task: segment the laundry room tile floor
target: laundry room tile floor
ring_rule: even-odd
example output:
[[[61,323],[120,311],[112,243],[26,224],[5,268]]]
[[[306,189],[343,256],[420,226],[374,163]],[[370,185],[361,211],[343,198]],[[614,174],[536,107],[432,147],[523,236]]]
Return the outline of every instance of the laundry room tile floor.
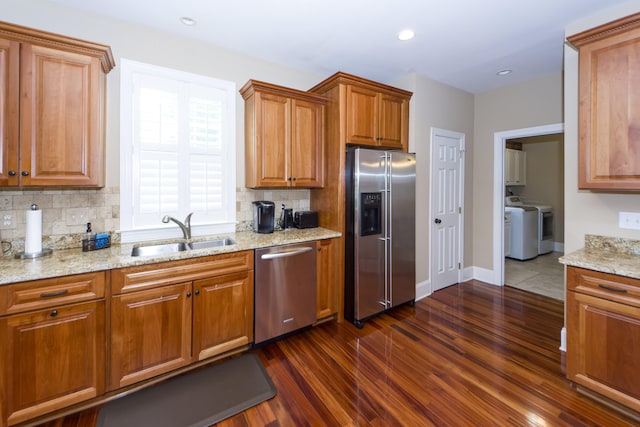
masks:
[[[541,255],[531,260],[523,261],[505,258],[505,284],[520,289],[547,296],[556,299],[564,301],[565,297],[564,292],[564,266],[558,262],[558,258],[564,254],[560,252],[552,252],[552,253]]]

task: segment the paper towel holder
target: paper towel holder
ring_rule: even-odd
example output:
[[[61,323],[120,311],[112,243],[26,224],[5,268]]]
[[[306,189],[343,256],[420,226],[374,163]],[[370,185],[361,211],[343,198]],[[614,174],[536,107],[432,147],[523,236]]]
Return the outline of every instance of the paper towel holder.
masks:
[[[52,253],[52,249],[48,248],[42,248],[40,251],[31,253],[24,252],[20,252],[15,255],[16,260],[17,259],[33,259],[45,256],[51,255]],[[30,207],[31,210],[38,210],[38,206],[36,204],[32,204]]]
[[[33,259],[45,256],[51,255],[53,251],[52,249],[48,248],[42,248],[41,252],[31,253],[21,252],[16,254],[15,257],[17,259]]]

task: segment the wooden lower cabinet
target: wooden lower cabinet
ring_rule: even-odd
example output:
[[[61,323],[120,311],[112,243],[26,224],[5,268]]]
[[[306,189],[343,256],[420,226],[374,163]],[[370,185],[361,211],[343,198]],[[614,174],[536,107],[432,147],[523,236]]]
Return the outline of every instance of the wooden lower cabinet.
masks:
[[[567,266],[567,357],[566,361],[567,375],[570,380],[634,410],[640,412],[640,327],[640,281],[623,277]]]
[[[105,301],[101,300],[17,314],[0,319],[0,339],[2,398],[2,419],[0,425],[13,425],[36,417],[98,396],[103,393],[105,380]]]
[[[325,239],[317,242],[317,292],[316,298],[317,304],[317,319],[319,320],[335,314],[337,310],[336,305],[336,287],[339,282],[335,279],[336,271],[334,264],[336,239]]]
[[[201,360],[248,344],[253,341],[253,282],[253,270],[239,273],[221,276],[194,282],[193,316],[193,354],[196,359]]]
[[[114,294],[111,299],[110,364],[111,369],[109,389],[113,390],[166,373],[204,359],[223,354],[249,345],[253,338],[253,250],[233,253],[119,269],[111,271],[111,284]]]
[[[191,299],[191,283],[189,282],[114,296],[111,301],[111,387],[117,388],[129,385],[184,366],[191,362],[191,320],[192,316]]]

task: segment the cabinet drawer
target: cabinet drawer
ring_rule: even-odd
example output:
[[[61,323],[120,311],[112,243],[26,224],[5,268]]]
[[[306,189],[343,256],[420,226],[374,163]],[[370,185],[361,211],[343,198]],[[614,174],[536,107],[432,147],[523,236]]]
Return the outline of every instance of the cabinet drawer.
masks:
[[[574,267],[567,267],[567,290],[586,294],[613,301],[640,307],[640,280],[631,278]]]
[[[93,272],[90,273],[24,282],[0,287],[0,315],[10,314],[51,307],[59,305],[87,301],[104,297],[105,282],[106,272]]]
[[[184,281],[191,281],[222,274],[226,274],[253,269],[253,251],[242,251],[199,258],[182,260],[120,269],[111,271],[111,288],[114,295],[122,293],[126,293]]]

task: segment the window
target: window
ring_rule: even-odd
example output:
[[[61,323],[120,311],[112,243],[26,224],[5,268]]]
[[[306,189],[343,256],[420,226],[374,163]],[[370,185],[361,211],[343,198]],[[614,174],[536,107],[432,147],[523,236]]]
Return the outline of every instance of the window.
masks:
[[[235,83],[122,59],[121,64],[121,158],[120,188],[122,241],[127,242],[181,236],[180,230],[173,224],[166,225],[161,222],[164,215],[170,215],[182,221],[192,211],[192,235],[231,232],[235,231],[235,94]]]

